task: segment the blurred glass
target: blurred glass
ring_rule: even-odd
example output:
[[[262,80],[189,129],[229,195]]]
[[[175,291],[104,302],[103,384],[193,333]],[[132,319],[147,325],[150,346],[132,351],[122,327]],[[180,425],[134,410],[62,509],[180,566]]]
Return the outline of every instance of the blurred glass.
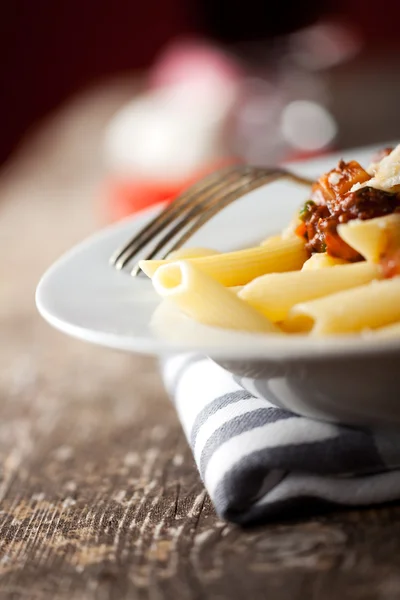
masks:
[[[120,215],[119,204],[136,209],[160,200],[172,198],[191,181],[218,166],[232,160],[263,165],[318,155],[333,148],[338,127],[331,109],[331,90],[326,74],[332,67],[345,62],[356,55],[362,44],[352,29],[338,22],[324,20],[287,34],[247,44],[219,45],[197,37],[177,39],[166,46],[148,72],[144,92],[120,110],[107,128],[105,138],[105,156],[112,175],[108,193],[123,200],[116,202],[116,215]]]
[[[327,75],[328,69],[352,59],[361,49],[360,37],[352,29],[338,22],[324,20],[270,42],[258,43],[258,50],[253,46],[251,55],[254,60],[246,60],[246,77],[242,83],[238,105],[233,122],[232,143],[236,153],[246,161],[258,164],[270,163],[313,155],[329,150],[333,146],[337,130],[337,124],[331,111],[332,95]]]

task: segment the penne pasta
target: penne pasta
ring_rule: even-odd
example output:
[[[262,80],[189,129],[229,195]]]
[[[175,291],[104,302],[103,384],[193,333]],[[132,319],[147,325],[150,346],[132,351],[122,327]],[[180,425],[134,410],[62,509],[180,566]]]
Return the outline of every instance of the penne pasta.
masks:
[[[338,226],[338,232],[341,238],[350,246],[362,255],[366,260],[378,263],[381,257],[385,252],[394,248],[400,248],[400,213],[394,213],[389,215],[366,220],[361,220],[357,219]]]
[[[332,267],[337,265],[341,265],[350,264],[346,260],[328,255],[325,251],[324,253],[318,253],[311,256],[303,265],[302,270],[313,270]]]
[[[308,302],[298,304],[293,307],[283,325],[284,332],[309,332],[313,335],[318,336],[328,334],[334,334],[358,332],[368,328],[375,329],[400,321],[400,276],[391,279],[372,282],[368,284]]]
[[[365,337],[400,337],[400,145],[393,150],[385,148],[376,159],[371,172],[366,171],[357,161],[339,161],[337,166],[321,176],[313,185],[306,200],[283,231],[262,241],[259,246],[225,253],[207,248],[184,248],[170,254],[166,260],[146,260],[139,263],[142,270],[151,278],[158,293],[173,303],[194,320],[209,325],[238,330],[269,333],[304,333],[316,336],[362,332]]]
[[[172,252],[168,255],[167,260],[170,262],[178,260],[182,260],[190,258],[195,258],[220,254],[217,250],[201,247],[188,248],[184,247],[186,248],[181,248]]]
[[[263,240],[260,244],[262,246],[266,246],[277,243],[278,242],[282,240],[282,236],[279,234],[277,235],[271,236]]]
[[[217,255],[221,253],[217,251],[209,248],[198,247],[196,248],[182,248],[172,252],[168,255],[167,259],[161,260],[140,261],[140,266],[145,274],[151,278],[152,278],[158,267],[167,264],[171,264],[179,260],[189,259]]]
[[[395,323],[394,323],[378,329],[374,330],[374,336],[384,337],[385,338],[396,337],[400,337],[400,321]]]
[[[343,290],[361,285],[380,277],[380,271],[377,265],[365,262],[335,266],[326,270],[322,275],[319,269],[313,269],[265,275],[256,279],[248,284],[239,292],[239,296],[273,322],[281,321],[285,319],[290,309],[296,304],[328,295]]]
[[[307,258],[304,240],[300,238],[291,238],[286,240],[280,239],[263,246],[218,255],[187,259],[190,263],[223,285],[229,287],[244,285],[253,279],[266,273],[290,271],[300,269]],[[148,276],[152,278],[159,267],[168,263],[170,261],[140,261],[139,265]]]
[[[278,331],[271,322],[219,283],[188,261],[179,261],[172,264],[166,264],[158,268],[153,278],[153,285],[158,294],[177,305],[186,315],[199,322],[207,325],[244,331],[270,333]]]

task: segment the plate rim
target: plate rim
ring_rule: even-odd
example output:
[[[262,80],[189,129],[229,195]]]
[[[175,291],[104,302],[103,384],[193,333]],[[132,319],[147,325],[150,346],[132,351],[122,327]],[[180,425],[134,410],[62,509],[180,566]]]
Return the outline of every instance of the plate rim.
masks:
[[[378,353],[400,353],[400,338],[374,338],[363,335],[355,334],[328,336],[317,338],[303,335],[289,336],[259,334],[222,330],[225,337],[229,336],[238,341],[249,342],[254,346],[226,345],[198,346],[186,343],[180,345],[167,340],[119,334],[90,329],[61,319],[50,312],[42,300],[43,290],[47,282],[57,270],[75,254],[106,237],[110,232],[116,232],[130,224],[134,227],[138,220],[144,221],[162,209],[162,203],[145,209],[96,231],[61,255],[45,272],[40,279],[35,292],[36,307],[43,318],[56,329],[72,337],[97,345],[129,352],[158,356],[181,353],[192,353],[205,354],[215,358],[221,358],[243,360],[266,359],[298,359],[311,358],[319,360],[331,357],[355,356],[360,357]],[[332,153],[313,160],[299,161],[290,163],[290,168],[310,166],[319,162],[336,159],[341,153]],[[342,151],[347,154],[374,151],[379,146],[378,144]],[[218,328],[198,325],[202,331],[218,332]]]

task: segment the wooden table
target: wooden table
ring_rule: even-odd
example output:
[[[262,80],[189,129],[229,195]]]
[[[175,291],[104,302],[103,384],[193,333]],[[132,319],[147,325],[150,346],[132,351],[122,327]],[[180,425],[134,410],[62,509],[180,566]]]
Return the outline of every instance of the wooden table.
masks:
[[[51,329],[37,314],[34,304],[34,287],[41,273],[59,254],[101,224],[95,203],[96,187],[101,177],[100,144],[102,124],[130,93],[129,85],[119,84],[76,100],[41,129],[3,174],[0,184],[0,591],[0,599],[116,599],[139,598],[162,599],[211,598],[215,599],[332,600],[397,600],[400,596],[400,506],[344,512],[293,523],[276,523],[246,531],[218,520],[204,491],[179,424],[162,386],[154,360],[127,355],[83,344]]]

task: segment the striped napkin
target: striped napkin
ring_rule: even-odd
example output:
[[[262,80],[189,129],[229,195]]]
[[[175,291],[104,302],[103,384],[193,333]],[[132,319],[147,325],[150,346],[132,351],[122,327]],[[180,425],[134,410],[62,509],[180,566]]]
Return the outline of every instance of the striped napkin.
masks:
[[[326,506],[359,506],[392,501],[400,498],[400,434],[352,428],[305,418],[276,407],[244,390],[233,376],[207,358],[195,355],[180,355],[166,359],[162,368],[165,385],[173,400],[201,476],[218,513],[223,518],[243,525],[263,519],[309,514]]]

